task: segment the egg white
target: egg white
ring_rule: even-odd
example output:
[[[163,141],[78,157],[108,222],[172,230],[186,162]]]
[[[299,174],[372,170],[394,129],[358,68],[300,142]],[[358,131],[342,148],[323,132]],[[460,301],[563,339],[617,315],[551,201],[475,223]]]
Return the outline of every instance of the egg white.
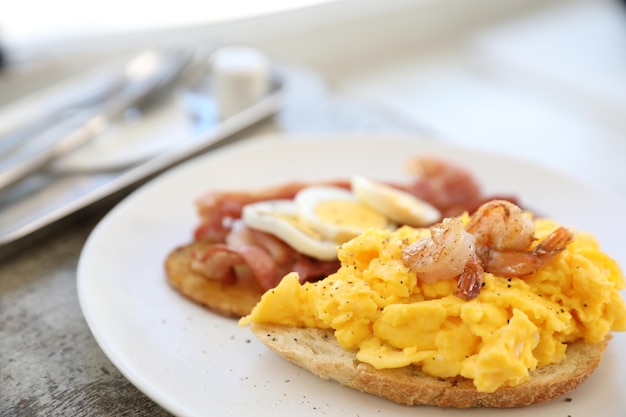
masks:
[[[383,183],[371,180],[361,176],[356,176],[351,179],[351,188],[356,197],[375,210],[380,211],[392,221],[398,224],[408,225],[416,227],[426,226],[436,222],[440,219],[441,215],[438,209],[426,202],[417,198],[411,194],[394,188]]]
[[[272,200],[245,205],[242,212],[242,219],[247,226],[273,235],[280,239],[299,252],[321,260],[332,260],[337,259],[337,243],[325,239],[315,231],[308,227],[299,220],[299,210],[294,200]]]

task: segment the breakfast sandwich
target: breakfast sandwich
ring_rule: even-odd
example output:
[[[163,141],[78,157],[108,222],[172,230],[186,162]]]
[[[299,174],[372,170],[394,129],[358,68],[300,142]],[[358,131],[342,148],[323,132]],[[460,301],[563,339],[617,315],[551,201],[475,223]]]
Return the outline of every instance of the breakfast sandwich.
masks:
[[[617,263],[602,251],[594,236],[565,227],[550,219],[536,217],[507,201],[494,199],[481,205],[474,213],[447,217],[428,227],[371,228],[338,246],[339,270],[316,282],[303,282],[295,271],[286,275],[275,288],[266,291],[250,314],[240,319],[240,326],[250,326],[255,335],[274,352],[320,377],[406,405],[428,405],[459,408],[480,407],[519,407],[548,401],[577,387],[597,368],[613,331],[626,331],[626,307],[619,291],[624,287],[624,276]]]

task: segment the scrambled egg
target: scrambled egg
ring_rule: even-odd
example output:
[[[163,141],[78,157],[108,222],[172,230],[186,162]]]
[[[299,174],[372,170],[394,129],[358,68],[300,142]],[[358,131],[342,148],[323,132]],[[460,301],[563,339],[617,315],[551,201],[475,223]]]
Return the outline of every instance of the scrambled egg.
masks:
[[[546,266],[530,276],[508,279],[485,273],[483,286],[477,298],[467,302],[455,296],[456,279],[429,284],[421,283],[402,261],[402,248],[429,233],[427,229],[403,227],[395,231],[373,229],[340,246],[338,255],[342,265],[338,272],[321,281],[301,285],[295,273],[287,275],[276,288],[267,292],[251,313],[239,321],[242,326],[256,321],[304,327],[332,328],[340,345],[349,350],[357,350],[357,358],[379,369],[418,365],[426,373],[436,377],[462,376],[471,379],[479,391],[492,392],[503,386],[514,386],[529,379],[529,371],[541,366],[561,361],[565,356],[568,343],[582,338],[589,343],[600,342],[611,331],[626,331],[626,307],[619,292],[624,286],[624,277],[617,263],[601,252],[595,238],[580,232],[569,246]],[[536,219],[536,237],[541,239],[558,227],[553,221]]]

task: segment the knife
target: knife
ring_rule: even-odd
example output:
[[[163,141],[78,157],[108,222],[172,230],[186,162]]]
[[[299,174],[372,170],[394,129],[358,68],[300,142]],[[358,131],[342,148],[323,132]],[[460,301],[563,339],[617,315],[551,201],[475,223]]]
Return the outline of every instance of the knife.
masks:
[[[190,51],[179,48],[165,48],[144,51],[129,61],[124,68],[124,83],[122,88],[111,97],[94,107],[80,110],[71,116],[55,123],[30,141],[30,145],[0,162],[0,191],[4,190],[45,167],[56,159],[89,142],[106,130],[110,125],[123,116],[127,110],[140,107],[153,100],[174,84],[192,59]]]

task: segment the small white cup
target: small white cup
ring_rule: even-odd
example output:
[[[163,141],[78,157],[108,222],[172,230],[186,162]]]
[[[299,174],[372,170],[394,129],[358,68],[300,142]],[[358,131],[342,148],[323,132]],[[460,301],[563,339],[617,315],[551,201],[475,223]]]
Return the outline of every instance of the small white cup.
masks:
[[[243,46],[229,46],[220,48],[212,54],[210,64],[213,77],[213,88],[221,119],[230,117],[256,102],[267,93],[270,83],[270,63],[266,55],[254,48]]]

